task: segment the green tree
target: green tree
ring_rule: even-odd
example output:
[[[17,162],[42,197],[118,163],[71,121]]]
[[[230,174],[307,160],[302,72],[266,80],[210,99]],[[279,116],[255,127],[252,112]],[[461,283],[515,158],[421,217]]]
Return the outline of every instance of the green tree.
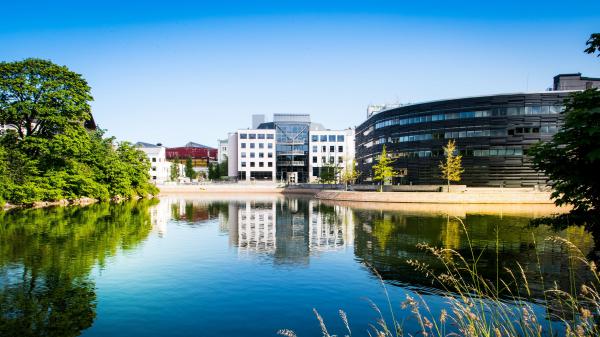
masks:
[[[173,181],[177,181],[177,179],[179,176],[179,161],[177,158],[175,161],[171,163],[170,172],[170,180]]]
[[[564,124],[560,131],[554,135],[551,141],[537,144],[527,152],[533,158],[534,167],[548,176],[553,187],[552,195],[557,205],[572,204],[577,211],[600,211],[600,180],[597,175],[600,170],[600,92],[596,88],[572,94],[566,104],[566,108],[564,112]]]
[[[335,164],[331,163],[327,163],[322,167],[320,168],[319,177],[319,182],[322,184],[332,184],[336,182],[339,169]]]
[[[22,61],[12,62],[0,62],[0,124],[6,124],[15,125],[19,140],[34,135],[47,137],[62,131],[71,124],[79,124],[91,119],[89,103],[92,99],[89,86],[82,76],[71,71],[67,67],[57,65],[45,60],[30,58]]]
[[[590,37],[586,43],[587,48],[585,50],[586,53],[591,54],[598,53],[597,57],[600,57],[600,33],[594,33],[590,35]]]
[[[353,161],[349,164],[347,161],[345,167],[341,174],[340,181],[345,184],[345,189],[348,190],[348,185],[350,184],[354,184],[360,175],[360,173],[357,168],[357,164],[355,160],[351,160]]]
[[[444,151],[445,160],[439,163],[439,167],[441,174],[442,179],[447,180],[447,191],[450,192],[450,182],[452,181],[457,182],[461,180],[461,176],[464,171],[462,167],[462,156],[458,152],[454,140],[449,140],[446,146],[443,147]]]
[[[392,164],[394,163],[394,160],[388,157],[385,144],[384,146],[378,160],[377,164],[373,165],[373,169],[374,175],[373,180],[380,182],[380,189],[382,192],[384,184],[390,184],[393,177],[397,175],[397,172],[393,168]]]
[[[115,144],[114,138],[104,138],[104,130],[90,130],[85,127],[86,121],[91,121],[89,102],[92,98],[89,93],[90,89],[80,75],[47,61],[34,59],[9,63],[5,62],[0,63],[0,123],[14,126],[0,137],[0,155],[2,162],[0,169],[3,173],[0,179],[0,198],[13,203],[24,204],[44,200],[74,199],[84,197],[104,200],[116,196],[122,197],[143,196],[157,193],[156,187],[149,183],[150,164],[143,152],[126,143]]]
[[[187,177],[191,180],[196,178],[197,174],[194,170],[193,167],[192,159],[193,158],[189,157],[186,159],[185,168],[185,176]]]

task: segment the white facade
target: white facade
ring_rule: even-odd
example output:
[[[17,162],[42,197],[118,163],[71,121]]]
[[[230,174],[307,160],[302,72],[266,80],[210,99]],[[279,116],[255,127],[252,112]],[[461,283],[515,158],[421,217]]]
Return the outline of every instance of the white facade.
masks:
[[[171,167],[171,163],[166,160],[166,148],[162,146],[155,145],[146,143],[139,142],[134,145],[146,154],[151,164],[151,167],[149,171],[151,181],[156,184],[162,184],[170,180]]]
[[[228,159],[228,139],[224,139],[222,140],[218,140],[218,152],[217,159],[218,163],[222,163]]]
[[[230,150],[234,145],[236,149],[236,163],[235,172],[229,172],[230,177],[235,173],[240,181],[275,181],[276,177],[275,131],[271,129],[248,129],[246,130],[238,130],[234,135],[234,137],[230,137],[229,144]],[[232,161],[230,158],[230,168]]]
[[[328,165],[335,165],[340,171],[352,165],[355,158],[355,140],[354,129],[346,129],[344,130],[328,130],[310,131],[309,138],[309,166],[310,182],[317,182],[319,178],[319,173],[321,168]]]
[[[230,133],[228,137],[228,177],[238,177],[238,137],[237,133]]]

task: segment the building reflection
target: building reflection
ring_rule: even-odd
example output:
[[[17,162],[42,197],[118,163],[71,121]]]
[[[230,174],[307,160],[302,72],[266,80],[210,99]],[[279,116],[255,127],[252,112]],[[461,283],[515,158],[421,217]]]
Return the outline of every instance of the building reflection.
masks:
[[[275,264],[309,264],[311,255],[326,251],[343,249],[347,247],[352,247],[354,240],[353,218],[351,210],[347,207],[335,206],[326,206],[315,200],[301,199],[276,199],[268,201],[257,201],[249,200],[229,203],[227,222],[221,221],[220,226],[228,229],[231,246],[236,246],[240,255],[260,254],[270,256]]]

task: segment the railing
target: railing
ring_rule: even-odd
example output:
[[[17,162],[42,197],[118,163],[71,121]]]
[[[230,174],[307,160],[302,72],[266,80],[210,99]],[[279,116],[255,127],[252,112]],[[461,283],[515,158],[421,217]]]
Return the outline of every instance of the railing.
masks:
[[[278,161],[277,164],[277,166],[303,166],[306,164],[302,161]]]

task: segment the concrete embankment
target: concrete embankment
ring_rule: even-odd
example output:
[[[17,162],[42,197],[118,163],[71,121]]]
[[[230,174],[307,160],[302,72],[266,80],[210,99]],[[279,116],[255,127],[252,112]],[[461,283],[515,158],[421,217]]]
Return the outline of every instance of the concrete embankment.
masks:
[[[315,194],[316,199],[329,200],[336,200],[356,202],[400,203],[468,204],[551,204],[553,203],[550,197],[550,192],[538,192],[530,190],[518,189],[514,190],[506,189],[487,189],[483,190],[468,190],[464,192],[373,192],[340,191],[324,190]]]

